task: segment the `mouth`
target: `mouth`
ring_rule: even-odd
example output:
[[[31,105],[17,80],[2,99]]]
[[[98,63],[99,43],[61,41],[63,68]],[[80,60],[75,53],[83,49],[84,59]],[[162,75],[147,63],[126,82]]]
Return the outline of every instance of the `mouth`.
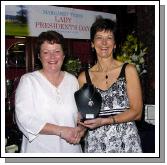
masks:
[[[108,51],[108,48],[101,48],[101,51],[105,52]]]
[[[52,64],[57,64],[59,62],[57,61],[50,61],[47,63]]]

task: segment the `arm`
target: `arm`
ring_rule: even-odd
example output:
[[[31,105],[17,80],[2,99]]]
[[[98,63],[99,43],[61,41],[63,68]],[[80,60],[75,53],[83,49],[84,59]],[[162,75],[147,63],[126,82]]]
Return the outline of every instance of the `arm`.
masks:
[[[43,111],[40,109],[34,107],[34,92],[35,92],[33,87],[32,82],[31,76],[27,75],[22,76],[16,90],[15,99],[15,116],[17,124],[19,128],[22,132],[28,139],[29,141],[33,141],[38,135],[38,134],[41,129],[45,124],[45,121],[43,117]]]
[[[127,92],[130,104],[130,109],[120,114],[115,116],[115,120],[120,123],[122,122],[126,122],[130,121],[139,120],[141,119],[143,104],[142,97],[142,93],[140,81],[137,71],[134,65],[130,64],[128,66],[127,64],[126,72],[127,90]]]
[[[38,106],[39,102],[37,101],[35,93],[36,93],[39,87],[37,83],[33,81],[34,79],[30,76],[23,76],[20,81],[20,82],[16,91],[15,104],[16,117],[16,121],[19,127],[19,128],[23,133],[29,140],[29,141],[33,141],[38,135],[39,134],[44,134],[57,135],[64,139],[70,143],[74,143],[74,141],[75,137],[79,134],[77,130],[71,127],[66,127],[55,125],[48,123],[48,121],[45,117],[46,114],[45,109],[47,107]]]
[[[79,85],[80,89],[84,84],[85,82],[86,84],[86,81],[85,72],[81,72],[78,78]]]
[[[80,137],[79,138],[80,134],[80,130],[78,130],[77,126],[76,128],[63,126],[53,125],[55,124],[46,123],[45,125],[39,133],[41,134],[52,135],[56,135],[62,138],[68,142],[74,144],[79,143]]]
[[[142,99],[142,94],[140,82],[136,68],[133,65],[129,64],[126,68],[126,72],[127,88],[127,92],[130,104],[130,109],[126,110],[126,111],[114,116],[114,121],[112,117],[106,118],[99,118],[91,120],[88,120],[84,122],[84,125],[90,128],[96,128],[103,125],[112,124],[115,122],[118,123],[127,122],[129,121],[140,120],[142,113],[142,108],[143,104]]]

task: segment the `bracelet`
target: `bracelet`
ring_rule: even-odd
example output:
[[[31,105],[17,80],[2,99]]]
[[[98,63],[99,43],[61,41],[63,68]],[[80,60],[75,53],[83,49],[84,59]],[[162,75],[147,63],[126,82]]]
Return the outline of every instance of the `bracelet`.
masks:
[[[116,124],[116,121],[114,116],[111,116],[113,123],[111,124]]]

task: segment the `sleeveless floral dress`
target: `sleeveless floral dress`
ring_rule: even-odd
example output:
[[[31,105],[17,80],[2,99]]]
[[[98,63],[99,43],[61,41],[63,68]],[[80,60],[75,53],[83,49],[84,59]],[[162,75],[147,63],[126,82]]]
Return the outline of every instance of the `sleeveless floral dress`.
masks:
[[[87,153],[141,153],[142,151],[141,147],[141,143],[137,128],[134,121],[130,122],[128,122],[102,126],[93,130],[89,129],[86,135],[84,143],[84,152]],[[99,115],[101,117],[109,117],[109,116],[118,114],[124,111],[129,108],[129,102],[127,94],[126,86],[125,69],[125,68],[127,64],[126,62],[122,67],[120,74],[116,82],[112,84],[110,88],[106,90],[102,90],[98,88],[97,89],[100,93],[102,97],[102,106]]]

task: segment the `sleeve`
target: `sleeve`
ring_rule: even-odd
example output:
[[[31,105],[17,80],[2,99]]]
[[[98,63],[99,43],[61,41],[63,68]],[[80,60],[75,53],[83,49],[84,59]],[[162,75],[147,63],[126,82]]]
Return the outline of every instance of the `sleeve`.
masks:
[[[73,86],[74,92],[78,90],[79,90],[79,83],[76,77],[73,77]]]
[[[34,96],[34,92],[36,92],[33,87],[33,81],[30,77],[26,76],[22,76],[20,80],[19,84],[16,91],[15,98],[15,107],[16,121],[18,125],[19,128],[28,139],[30,141],[34,140],[38,135],[40,131],[44,126],[46,123],[44,119],[42,117],[43,115],[41,114],[39,109],[35,106],[34,105],[35,100]]]

